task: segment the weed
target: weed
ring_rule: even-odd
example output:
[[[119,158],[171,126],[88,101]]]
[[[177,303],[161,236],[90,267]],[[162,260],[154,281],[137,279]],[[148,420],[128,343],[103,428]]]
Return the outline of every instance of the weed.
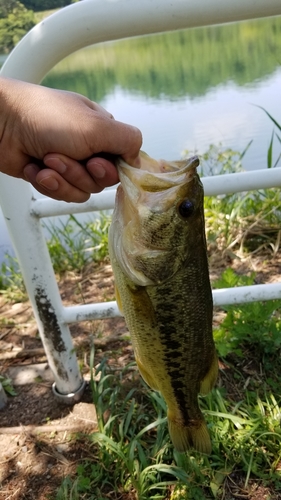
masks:
[[[47,243],[54,269],[57,273],[61,274],[67,271],[72,271],[81,272],[88,262],[105,260],[108,255],[108,239],[107,235],[111,217],[101,212],[99,218],[82,224],[74,215],[70,215],[68,220],[65,222],[60,221],[60,224],[44,224],[49,233],[50,237]]]
[[[108,238],[107,234],[111,219],[111,216],[101,212],[99,217],[93,221],[89,221],[83,224],[74,216],[71,214],[66,222],[43,224],[51,236],[47,241],[47,245],[55,272],[61,275],[67,271],[81,272],[89,262],[99,262],[108,259]],[[17,259],[7,254],[5,257],[6,261],[2,263],[1,267],[0,284],[0,293],[8,300],[15,302],[22,302],[28,299],[19,265]]]
[[[233,476],[239,472],[242,482],[242,488],[247,490],[254,478],[279,491],[281,487],[280,463],[281,457],[280,446],[281,432],[280,428],[281,410],[280,395],[276,396],[264,386],[260,387],[259,395],[255,392],[245,390],[238,402],[233,401],[223,388],[214,389],[208,396],[200,399],[200,404],[207,421],[213,444],[213,451],[210,456],[200,455],[191,450],[188,454],[177,453],[171,445],[167,428],[165,403],[159,394],[150,390],[141,382],[135,381],[133,388],[124,394],[124,385],[128,372],[126,367],[118,376],[110,371],[104,359],[92,375],[91,384],[99,422],[99,430],[89,437],[92,447],[89,457],[78,466],[76,478],[72,483],[69,478],[63,484],[60,491],[67,486],[69,492],[75,490],[78,498],[93,499],[135,499],[142,500],[153,499],[157,500],[202,499],[224,498],[226,488],[230,489]],[[76,496],[57,496],[56,500],[71,498],[76,499]],[[94,360],[92,351],[91,358],[92,368]]]
[[[63,481],[56,495],[56,500],[80,500],[81,498],[78,489],[77,485],[79,481],[79,475],[78,477],[73,483],[68,476]]]
[[[278,141],[280,145],[281,143],[281,136],[277,133],[275,129],[273,129],[273,130],[267,154],[267,167],[270,168],[275,168],[278,164],[280,162],[281,156],[281,152],[277,157],[277,158],[273,164],[273,145],[275,137]],[[256,107],[258,107],[264,111],[268,117],[273,123],[274,125],[277,129],[280,134],[281,131],[281,125],[276,121],[273,116],[266,111],[263,107],[259,106]]]
[[[151,499],[225,499],[226,491],[248,495],[255,480],[273,493],[281,490],[281,457],[280,444],[281,398],[279,389],[281,361],[280,354],[281,334],[280,301],[270,301],[266,303],[256,303],[225,307],[226,316],[219,328],[214,332],[218,351],[231,371],[231,377],[236,386],[235,398],[223,387],[218,387],[205,397],[200,399],[200,405],[208,424],[214,450],[210,456],[200,455],[191,450],[188,454],[177,453],[172,447],[167,429],[166,406],[161,395],[149,389],[140,381],[135,380],[131,389],[124,393],[128,372],[127,366],[117,375],[109,370],[105,358],[94,371],[94,353],[92,349],[90,359],[93,400],[96,407],[99,425],[98,431],[90,436],[93,450],[88,459],[79,465],[74,483],[68,483],[79,492],[82,499],[115,499],[119,498],[144,500]],[[216,283],[216,287],[251,285],[255,278],[254,274],[239,276],[231,269],[227,269]],[[252,369],[250,383],[245,365],[257,358],[258,374]],[[235,355],[241,365],[235,364]]]
[[[273,253],[277,253],[280,245],[281,232],[280,215],[280,188],[255,190],[247,193],[240,193],[211,197],[205,197],[205,210],[206,232],[208,244],[222,251],[234,251],[255,253],[262,250],[270,249]],[[224,150],[212,145],[201,158],[202,171],[220,174],[237,172],[242,170],[242,159],[246,150],[241,154],[228,149]]]
[[[0,384],[1,382],[3,389],[4,387],[5,392],[11,396],[16,396],[17,394],[12,384],[12,380],[11,379],[4,376],[0,375]]]
[[[5,257],[6,261],[1,264],[0,289],[0,294],[5,297],[6,300],[13,302],[23,302],[28,299],[22,275],[19,266],[18,262],[16,258],[6,254]]]
[[[265,364],[268,360],[268,355],[278,356],[280,354],[281,342],[281,321],[280,310],[281,302],[277,300],[262,302],[257,302],[246,304],[240,304],[233,306],[224,306],[223,308],[227,313],[221,324],[214,332],[217,348],[220,356],[224,357],[229,353],[234,352],[239,356],[243,355],[242,345],[245,348],[250,347],[255,353],[258,360],[262,360]],[[254,284],[254,272],[249,276],[242,276],[238,275],[229,267],[214,284],[214,288],[223,288],[250,285]]]
[[[242,153],[233,150],[229,148],[224,148],[220,145],[216,146],[212,144],[209,147],[206,152],[201,155],[199,155],[200,159],[200,166],[201,168],[200,173],[201,177],[206,176],[206,172],[208,176],[227,174],[227,173],[242,172],[243,170],[242,160],[250,146],[252,142],[251,140],[245,149]]]

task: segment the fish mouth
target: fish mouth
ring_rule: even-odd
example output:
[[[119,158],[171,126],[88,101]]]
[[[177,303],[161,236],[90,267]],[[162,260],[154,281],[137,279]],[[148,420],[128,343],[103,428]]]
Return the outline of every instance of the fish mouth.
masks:
[[[199,164],[199,160],[198,156],[194,156],[185,160],[175,161],[155,160],[148,156],[145,152],[141,151],[140,154],[140,167],[133,167],[120,158],[118,159],[117,166],[121,182],[126,182],[126,178],[133,183],[134,186],[143,191],[156,193],[162,191],[190,182],[194,177],[197,168]]]
[[[118,172],[122,187],[126,207],[124,211],[126,222],[131,218],[133,213],[138,212],[140,216],[140,210],[149,210],[154,213],[167,211],[181,194],[181,190],[184,194],[187,184],[191,185],[193,180],[198,177],[196,170],[199,164],[199,159],[197,155],[185,160],[176,161],[154,160],[141,150],[140,155],[140,164],[139,168],[131,166],[120,158],[117,164]]]

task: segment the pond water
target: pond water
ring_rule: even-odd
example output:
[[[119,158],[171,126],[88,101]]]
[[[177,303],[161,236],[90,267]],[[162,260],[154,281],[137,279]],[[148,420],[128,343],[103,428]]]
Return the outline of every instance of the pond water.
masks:
[[[143,133],[143,149],[154,158],[179,159],[185,150],[204,153],[211,143],[243,152],[249,142],[253,141],[243,160],[244,169],[266,168],[267,151],[274,125],[258,106],[263,107],[281,124],[281,16],[220,26],[200,28],[144,37],[89,47],[73,54],[58,64],[44,79],[43,85],[79,92],[100,103],[113,114],[116,119],[139,126]],[[3,218],[0,218],[0,261],[6,251],[11,249]],[[278,140],[275,144],[274,157],[278,157]]]

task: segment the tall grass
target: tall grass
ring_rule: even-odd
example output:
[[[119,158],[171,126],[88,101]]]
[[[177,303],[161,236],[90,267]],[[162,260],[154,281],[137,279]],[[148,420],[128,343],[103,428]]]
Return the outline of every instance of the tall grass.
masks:
[[[104,261],[108,259],[108,230],[111,219],[110,215],[101,212],[98,218],[82,223],[74,215],[70,215],[66,222],[61,220],[57,224],[51,223],[42,223],[49,235],[47,239],[47,245],[50,255],[55,273],[61,276],[68,271],[81,272],[88,263]],[[15,302],[20,302],[28,299],[22,275],[16,258],[6,254],[5,259],[1,266],[0,283],[0,293],[8,300]]]
[[[281,126],[269,112],[259,105],[258,107],[264,111],[268,117],[272,122],[274,126],[271,137],[267,153],[267,167],[270,168],[275,168],[280,162],[281,157],[281,153],[280,151],[278,155],[277,153],[277,159],[276,157],[274,161],[273,155],[273,151],[274,139],[278,141],[279,143],[279,150],[280,148],[281,140],[281,136],[280,134],[281,130]],[[279,132],[276,132],[276,128],[277,130]]]
[[[270,489],[272,499],[277,498],[281,487],[281,431],[280,427],[281,411],[281,396],[278,387],[280,380],[280,347],[270,343],[270,335],[268,335],[269,350],[264,352],[262,362],[263,372],[252,373],[252,380],[246,384],[248,377],[247,373],[236,367],[232,357],[223,356],[224,368],[221,372],[221,383],[206,397],[200,399],[201,408],[207,421],[212,440],[213,450],[210,456],[200,455],[192,451],[186,454],[179,454],[173,449],[168,435],[165,403],[159,394],[147,388],[137,375],[128,380],[128,371],[132,366],[124,368],[118,375],[111,371],[105,359],[94,371],[94,353],[91,354],[91,386],[98,417],[99,429],[89,437],[90,445],[89,458],[78,466],[76,479],[67,478],[59,489],[56,500],[72,498],[95,499],[173,499],[224,499],[229,491],[247,495],[255,483]],[[251,326],[261,333],[255,339],[262,352],[265,323],[272,324],[267,310],[260,328],[260,316],[253,316]],[[236,334],[239,339],[239,345],[242,352],[247,349],[245,333],[237,330]],[[231,334],[224,323],[220,328],[220,339],[223,331],[229,343]],[[244,305],[239,316],[241,324],[249,317]],[[231,383],[228,392],[223,385],[226,380],[225,370]],[[232,396],[232,383],[237,389]]]
[[[70,215],[66,222],[61,221],[57,224],[44,224],[49,233],[49,238],[47,243],[55,272],[61,274],[67,271],[73,271],[80,272],[89,262],[99,262],[108,258],[108,230],[111,220],[111,216],[101,212],[98,217],[93,220],[82,223],[74,215]]]
[[[7,253],[5,256],[5,261],[1,263],[0,286],[0,294],[5,297],[6,300],[13,302],[25,302],[28,298],[25,287],[21,271],[20,270],[18,260]]]
[[[270,250],[276,254],[280,247],[281,229],[281,211],[280,206],[281,202],[280,189],[272,188],[232,194],[210,197],[205,197],[205,215],[207,240],[212,249],[217,248],[221,251],[229,251],[236,250],[242,253],[256,253],[262,250]],[[218,174],[231,173],[242,171],[242,162],[243,154],[227,149],[223,150],[215,146],[210,146],[209,150],[201,157],[201,163],[202,171]]]

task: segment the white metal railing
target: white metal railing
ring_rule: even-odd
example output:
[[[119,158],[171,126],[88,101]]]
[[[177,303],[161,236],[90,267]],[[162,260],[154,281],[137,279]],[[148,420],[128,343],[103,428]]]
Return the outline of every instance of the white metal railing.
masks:
[[[227,194],[273,187],[281,187],[281,169],[261,170],[232,174],[216,175],[209,177],[205,177],[201,179],[204,187],[205,196],[215,196],[223,194]],[[66,215],[70,213],[84,213],[92,211],[99,211],[111,209],[114,207],[116,189],[110,189],[101,193],[94,195],[86,202],[82,204],[76,203],[64,203],[50,199],[39,198],[31,201],[31,214],[40,218],[58,215]]]
[[[215,24],[268,16],[281,15],[281,0],[223,0],[201,0],[197,3],[193,0],[84,0],[61,10],[44,20],[28,33],[5,61],[0,74],[38,84],[50,69],[62,59],[73,52],[90,44],[129,37],[198,26]],[[82,205],[73,203],[69,204],[48,199],[33,199],[31,187],[23,181],[0,174],[0,199],[3,212],[20,265],[49,363],[55,377],[54,394],[65,402],[72,402],[80,398],[84,385],[78,366],[69,329],[67,324],[76,321],[105,318],[120,315],[115,302],[63,307],[40,222],[41,217],[108,209],[113,207],[115,192],[111,190],[95,195]],[[215,195],[268,187],[281,186],[281,169],[269,170],[209,177],[203,179],[206,195]],[[281,283],[261,285],[213,291],[215,305],[281,298]]]

